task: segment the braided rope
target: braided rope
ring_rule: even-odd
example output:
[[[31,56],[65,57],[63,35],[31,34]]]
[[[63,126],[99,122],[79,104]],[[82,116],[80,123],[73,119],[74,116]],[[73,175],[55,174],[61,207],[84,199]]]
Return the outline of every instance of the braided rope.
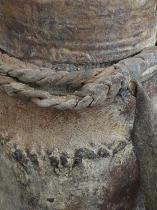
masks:
[[[148,79],[150,73],[154,75],[154,71],[156,75],[157,55],[157,47],[153,47],[145,50],[141,53],[136,56],[121,61],[117,64],[110,67],[104,68],[98,68],[90,70],[83,70],[70,72],[64,71],[56,71],[51,69],[45,68],[37,68],[39,67],[31,68],[27,68],[23,66],[19,65],[8,64],[5,59],[1,59],[0,68],[0,89],[4,91],[11,96],[15,96],[21,98],[25,98],[33,102],[41,107],[54,108],[62,110],[71,109],[78,110],[83,108],[90,107],[103,104],[107,98],[116,96],[126,79],[135,77],[143,75],[143,79],[144,78]],[[55,91],[60,87],[70,87],[71,91],[64,92],[62,91]]]
[[[31,69],[19,68],[6,64],[0,64],[0,89],[6,92],[8,95],[13,96],[24,97],[29,99],[36,104],[41,107],[52,107],[63,110],[68,109],[79,109],[91,106],[100,105],[106,100],[108,93],[111,88],[111,80],[119,78],[121,83],[122,75],[115,74],[112,75],[112,79],[107,78],[105,69],[95,69],[92,71],[87,72],[83,71],[70,73],[68,72],[55,72],[50,69]],[[65,95],[55,95],[46,91],[31,87],[36,85],[40,88],[44,87],[44,85],[51,87],[55,85],[60,86],[67,84],[78,89],[72,93],[68,93]],[[109,71],[113,71],[114,68],[110,68]]]

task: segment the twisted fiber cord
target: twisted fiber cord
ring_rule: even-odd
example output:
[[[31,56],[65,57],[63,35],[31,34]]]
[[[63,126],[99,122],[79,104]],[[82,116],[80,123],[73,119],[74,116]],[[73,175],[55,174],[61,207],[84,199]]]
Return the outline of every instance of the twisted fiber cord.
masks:
[[[7,64],[2,58],[0,65],[0,89],[4,91],[11,96],[16,96],[20,98],[25,98],[33,102],[41,107],[45,107],[54,108],[62,110],[71,109],[77,110],[88,107],[99,105],[103,105],[104,101],[109,97],[114,97],[119,91],[122,86],[122,81],[123,83],[127,79],[124,73],[124,66],[127,73],[130,77],[130,71],[129,67],[132,67],[131,58],[119,62],[117,65],[106,68],[98,68],[87,71],[83,70],[71,72],[63,71],[55,71],[51,69],[45,68],[27,68],[20,66]],[[144,50],[142,53],[134,57],[135,67],[139,66],[145,70],[146,70],[157,63],[157,48],[156,47]],[[75,89],[73,91],[56,95],[53,91],[49,91],[53,87],[67,86],[67,85]],[[48,91],[45,91],[45,87],[48,87]],[[140,65],[142,60],[142,66]]]
[[[123,75],[114,70],[114,68],[112,67],[106,69],[100,68],[89,71],[83,71],[72,72],[62,71],[56,72],[51,69],[28,69],[2,63],[0,65],[0,89],[4,91],[11,96],[17,96],[21,98],[24,97],[30,100],[36,104],[41,107],[48,107],[55,108],[63,110],[68,109],[80,109],[91,106],[102,105],[106,99],[111,89],[112,83],[118,82],[120,84],[123,79]],[[62,86],[67,84],[78,90],[71,93],[68,93],[64,95],[55,95],[43,90],[44,86]],[[41,90],[31,87],[37,85]]]

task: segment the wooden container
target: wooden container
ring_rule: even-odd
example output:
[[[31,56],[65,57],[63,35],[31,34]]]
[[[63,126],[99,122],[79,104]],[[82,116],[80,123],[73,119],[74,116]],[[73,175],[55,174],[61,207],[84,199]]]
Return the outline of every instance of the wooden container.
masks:
[[[154,45],[156,37],[155,22],[155,0],[118,0],[114,1],[102,0],[29,0],[0,0],[0,49],[8,53],[25,61],[33,62],[39,65],[54,66],[59,68],[63,67],[72,70],[80,65],[85,65],[87,69],[91,65],[98,65],[116,61],[137,53],[147,46]]]

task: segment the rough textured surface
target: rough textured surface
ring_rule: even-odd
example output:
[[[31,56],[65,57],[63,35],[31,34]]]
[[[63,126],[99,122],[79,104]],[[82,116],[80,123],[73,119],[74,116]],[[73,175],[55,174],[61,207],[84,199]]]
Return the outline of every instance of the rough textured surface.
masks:
[[[24,104],[16,99],[7,96],[1,93],[0,116],[1,122],[4,122],[0,125],[1,141],[1,171],[11,170],[11,179],[12,185],[8,183],[6,176],[2,172],[3,184],[5,191],[1,188],[0,192],[7,194],[3,198],[2,207],[5,207],[7,199],[12,200],[12,193],[19,188],[20,198],[16,200],[16,206],[12,205],[12,210],[20,210],[20,205],[24,204],[28,204],[29,208],[27,207],[22,209],[39,210],[70,210],[68,209],[79,210],[111,210],[126,209],[131,210],[135,205],[139,186],[138,181],[138,173],[136,159],[132,150],[132,146],[128,140],[128,131],[129,121],[126,122],[127,115],[122,114],[125,106],[119,97],[114,101],[109,102],[102,108],[87,110],[80,112],[60,112],[38,108],[31,104]],[[4,161],[4,153],[6,158],[10,163]],[[11,165],[12,169],[8,169],[8,165]]]
[[[115,1],[101,0],[56,0],[26,0],[0,0],[0,48],[9,54],[19,58],[25,61],[34,62],[39,65],[43,65],[51,67],[58,63],[57,68],[77,69],[81,65],[88,68],[95,64],[99,66],[102,63],[116,61],[136,53],[148,46],[151,46],[155,44],[156,33],[155,28],[156,24],[155,20],[156,8],[156,0],[119,0]]]
[[[5,93],[1,92],[0,115],[0,134],[0,200],[2,209],[9,210],[22,210],[34,210],[123,210],[143,210],[144,208],[141,203],[141,196],[137,199],[139,192],[139,179],[137,162],[133,150],[131,143],[129,140],[130,134],[129,130],[132,129],[135,104],[133,98],[129,96],[125,89],[120,89],[117,96],[114,94],[105,101],[103,106],[83,109],[82,111],[60,111],[40,108],[33,104],[29,100],[24,102],[16,98],[7,96]],[[155,48],[151,48],[138,55],[133,58],[126,59],[114,66],[115,70],[121,71],[126,79],[133,78],[142,79],[144,85],[149,94],[153,96],[157,91],[156,60],[157,54]],[[25,65],[34,69],[38,68],[30,64],[26,64],[16,59],[11,58],[4,54],[1,54],[1,60],[5,61],[9,64],[21,65],[22,69]],[[116,80],[113,84],[113,89],[117,90]],[[136,208],[137,202],[139,206]]]
[[[145,203],[146,209],[151,210],[156,210],[157,208],[157,188],[156,184],[157,172],[156,167],[157,169],[157,154],[156,150],[157,142],[157,106],[156,108],[157,101],[155,100],[150,101],[150,100],[146,93],[145,93],[143,88],[138,83],[132,82],[132,87],[134,86],[135,90],[132,92],[135,92],[136,98],[136,107],[134,124],[132,134],[132,138],[136,153],[139,162],[140,170],[141,186],[145,196]]]
[[[6,156],[6,151],[3,150],[0,145],[0,148],[0,190],[0,205],[2,210],[28,210],[30,209],[26,202],[22,202],[21,197],[21,196],[23,192],[22,190],[23,190],[20,184],[17,180],[14,172],[16,167],[14,162],[13,159],[8,158],[7,154]]]
[[[7,96],[4,92],[0,92],[1,101],[0,106],[0,158],[0,209],[5,210],[130,210],[134,209],[143,210],[140,197],[137,199],[139,192],[139,176],[138,168],[132,145],[129,139],[130,135],[129,131],[132,127],[135,104],[133,98],[128,96],[126,91],[122,89],[123,85],[120,80],[112,80],[112,71],[103,70],[112,84],[110,92],[103,102],[103,106],[83,109],[82,111],[58,111],[39,107],[32,103],[28,91],[26,102]],[[30,68],[31,72],[39,71],[39,66],[50,67],[49,71],[64,70],[72,76],[75,69],[78,74],[82,69],[86,71],[101,67],[108,63],[122,59],[138,52],[142,49],[155,43],[155,4],[156,0],[121,0],[117,1],[99,0],[95,1],[91,0],[84,1],[80,0],[73,1],[61,0],[32,0],[0,0],[0,51],[21,59],[16,59],[1,53],[0,59],[8,65],[14,65],[23,68]],[[152,96],[156,92],[157,82],[157,55],[156,48],[151,48],[131,58],[123,60],[116,65],[108,68],[122,73],[125,79],[134,78],[142,80],[145,87]],[[3,75],[1,79],[1,89],[6,81],[3,77],[7,76],[11,79],[32,85],[36,84],[33,79],[32,74],[19,76],[15,70],[11,73],[2,71]],[[100,82],[104,82],[106,75],[104,77],[96,78]],[[49,89],[55,83],[52,76]],[[41,95],[36,98],[42,102]],[[61,83],[66,83],[61,76]],[[82,89],[84,84],[76,87]],[[74,84],[70,80],[70,85]]]
[[[38,68],[37,66],[33,67],[27,68],[22,67],[20,62],[17,62],[17,65],[10,65],[8,62],[8,56],[2,52],[0,55],[1,60],[0,67],[0,89],[7,93],[8,95],[17,97],[22,98],[28,101],[32,101],[40,107],[57,109],[62,110],[80,110],[88,107],[99,106],[104,104],[107,99],[115,97],[119,92],[125,85],[130,78],[135,78],[141,81],[141,82],[145,82],[153,78],[157,73],[157,47],[153,47],[151,48],[147,48],[137,55],[132,58],[125,59],[119,62],[115,65],[105,68],[100,68],[90,69],[87,71],[83,70],[70,72],[64,71],[56,71],[49,68]],[[9,62],[13,63],[18,59],[10,58]]]

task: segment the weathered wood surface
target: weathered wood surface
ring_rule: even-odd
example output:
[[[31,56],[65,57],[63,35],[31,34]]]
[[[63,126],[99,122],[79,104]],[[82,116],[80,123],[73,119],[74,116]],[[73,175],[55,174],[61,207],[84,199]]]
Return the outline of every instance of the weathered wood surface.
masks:
[[[103,106],[105,101],[116,96],[120,90],[129,79],[136,78],[142,82],[147,81],[157,74],[157,47],[155,46],[150,48],[147,48],[137,55],[131,58],[125,59],[112,66],[105,68],[101,68],[89,69],[88,71],[84,70],[70,72],[64,71],[55,71],[54,69],[46,68],[40,68],[27,63],[22,65],[19,60],[2,53],[0,53],[0,89],[7,93],[8,95],[23,98],[28,101],[32,101],[40,107],[47,108],[52,108],[62,110],[80,110],[88,107],[99,106]]]
[[[124,209],[131,210],[135,207],[137,196],[139,189],[139,178],[136,159],[133,152],[133,148],[129,139],[130,136],[129,131],[133,124],[134,109],[135,101],[127,95],[125,91],[119,91],[118,95],[112,94],[104,103],[102,107],[87,108],[80,111],[59,111],[37,107],[29,101],[23,102],[16,98],[7,96],[6,94],[1,92],[0,96],[1,100],[0,107],[0,125],[1,141],[0,151],[0,191],[1,205],[4,209],[11,210],[20,210],[21,206],[26,210],[47,210],[51,209],[60,210],[67,210],[71,209],[78,210],[115,210]],[[120,62],[115,66],[115,70],[121,70],[127,80],[130,78],[140,79],[143,74],[145,80],[143,84],[150,95],[156,94],[157,86],[156,46],[155,48],[148,49],[132,58],[126,59]],[[23,67],[30,67],[35,69],[35,65],[27,64],[3,54],[2,58],[8,65],[13,64]],[[113,84],[113,94],[117,89],[116,80]],[[144,210],[141,207],[136,209]],[[17,192],[17,198],[14,192]],[[14,202],[15,198],[17,202]]]
[[[50,66],[57,64],[61,64],[65,67],[75,69],[80,65],[84,65],[87,66],[119,60],[128,56],[136,53],[148,46],[154,45],[156,36],[156,23],[155,19],[156,5],[156,0],[118,0],[114,1],[102,0],[74,0],[39,0],[0,0],[0,48],[9,54],[26,61],[38,63],[36,64]],[[57,66],[62,69],[62,65]]]
[[[43,210],[111,210],[125,209],[132,210],[136,203],[136,199],[139,188],[138,171],[135,156],[132,149],[132,146],[128,140],[128,127],[129,123],[127,116],[122,114],[124,110],[125,106],[123,102],[117,98],[114,102],[109,102],[101,108],[89,109],[80,112],[68,111],[64,112],[40,108],[30,103],[25,104],[18,100],[1,93],[0,96],[1,100],[0,107],[0,119],[2,123],[0,125],[0,132],[3,137],[0,138],[0,190],[1,206],[6,210]],[[17,195],[14,194],[18,191]]]
[[[58,111],[39,107],[31,103],[30,94],[25,102],[8,96],[1,91],[0,96],[1,100],[0,107],[0,132],[1,136],[0,141],[0,201],[2,210],[104,210],[132,210],[136,205],[136,200],[139,188],[139,179],[136,159],[129,138],[129,130],[133,123],[134,108],[134,102],[125,92],[121,91],[122,83],[114,79],[109,98],[105,99],[102,107],[87,108],[81,111]],[[39,70],[39,66],[54,67],[57,71],[61,69],[70,71],[83,69],[85,70],[97,67],[102,67],[102,63],[116,61],[138,52],[142,49],[155,43],[155,24],[156,0],[121,0],[117,1],[97,0],[77,1],[55,0],[0,0],[0,49],[8,54],[21,59],[11,58],[2,54],[1,55],[6,64]],[[157,86],[156,65],[157,55],[152,48],[144,52],[146,53],[122,61],[111,68],[122,73],[126,80],[133,78],[139,79],[143,75],[145,88],[152,95],[156,94]],[[37,64],[38,66],[26,63],[21,61],[26,61]],[[112,75],[107,71],[110,80]],[[24,74],[22,79],[29,78]],[[11,79],[8,71],[6,76]],[[4,79],[1,84],[1,89],[4,84]],[[15,77],[16,82],[20,79]]]
[[[136,82],[131,81],[132,90],[136,97],[136,104],[135,117],[133,129],[132,134],[132,139],[136,154],[139,162],[140,172],[141,187],[143,192],[145,196],[145,205],[147,210],[156,210],[157,208],[157,184],[156,186],[157,180],[157,150],[156,152],[157,144],[157,100],[155,99],[151,101],[141,85]]]

